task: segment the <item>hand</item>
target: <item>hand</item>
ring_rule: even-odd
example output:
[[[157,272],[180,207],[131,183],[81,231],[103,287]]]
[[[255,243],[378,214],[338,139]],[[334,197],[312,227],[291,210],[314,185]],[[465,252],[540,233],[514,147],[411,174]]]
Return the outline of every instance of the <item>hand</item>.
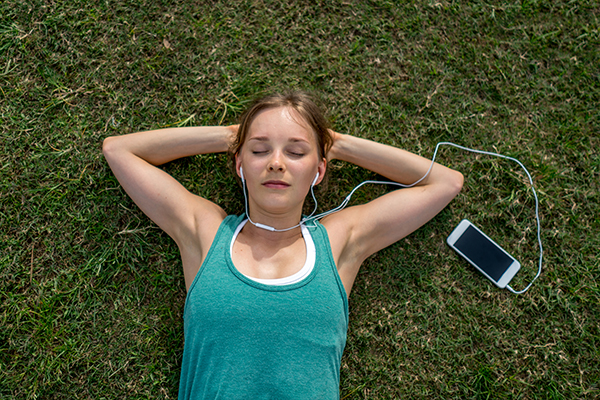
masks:
[[[340,140],[342,139],[344,135],[340,133],[338,133],[330,129],[329,129],[332,139],[332,145],[329,151],[326,156],[328,162],[332,160],[337,158],[336,155],[336,151],[340,144]]]
[[[227,136],[227,141],[230,147],[235,141],[238,133],[239,128],[239,124],[236,125],[230,125],[226,127],[229,131],[228,135]]]

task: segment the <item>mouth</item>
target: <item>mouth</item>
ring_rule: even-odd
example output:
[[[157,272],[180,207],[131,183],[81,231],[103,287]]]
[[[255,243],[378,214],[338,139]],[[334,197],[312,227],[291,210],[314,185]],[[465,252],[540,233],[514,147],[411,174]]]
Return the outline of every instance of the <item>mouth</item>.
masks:
[[[271,189],[284,189],[290,186],[290,185],[283,181],[275,180],[270,180],[263,183],[261,184],[264,186]]]

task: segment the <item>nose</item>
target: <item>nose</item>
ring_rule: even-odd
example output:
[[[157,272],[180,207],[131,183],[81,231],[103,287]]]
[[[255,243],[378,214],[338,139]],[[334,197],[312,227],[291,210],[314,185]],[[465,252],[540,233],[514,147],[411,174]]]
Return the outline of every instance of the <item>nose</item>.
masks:
[[[269,171],[277,171],[282,172],[285,170],[285,166],[283,162],[281,154],[278,152],[274,152],[273,155],[269,161],[268,168]]]

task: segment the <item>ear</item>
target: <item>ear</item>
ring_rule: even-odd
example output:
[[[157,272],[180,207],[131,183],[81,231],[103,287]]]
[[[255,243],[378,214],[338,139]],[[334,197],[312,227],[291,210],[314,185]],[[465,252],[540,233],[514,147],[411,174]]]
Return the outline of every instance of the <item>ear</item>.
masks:
[[[327,162],[326,158],[323,158],[321,162],[319,163],[317,172],[319,173],[319,176],[315,184],[316,185],[317,185],[324,179],[325,175]]]
[[[240,167],[241,169],[242,160],[240,155],[239,152],[236,154],[235,155],[235,169],[237,174],[241,179]]]

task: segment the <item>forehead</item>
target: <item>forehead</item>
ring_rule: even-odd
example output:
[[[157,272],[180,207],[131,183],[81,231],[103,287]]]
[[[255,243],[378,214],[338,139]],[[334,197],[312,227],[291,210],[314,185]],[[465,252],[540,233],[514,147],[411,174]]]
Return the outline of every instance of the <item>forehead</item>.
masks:
[[[313,130],[300,114],[293,109],[285,107],[279,107],[277,108],[272,108],[260,111],[254,118],[249,127],[247,140],[258,137],[264,137],[270,139],[302,139],[311,143],[316,143],[316,134]]]

